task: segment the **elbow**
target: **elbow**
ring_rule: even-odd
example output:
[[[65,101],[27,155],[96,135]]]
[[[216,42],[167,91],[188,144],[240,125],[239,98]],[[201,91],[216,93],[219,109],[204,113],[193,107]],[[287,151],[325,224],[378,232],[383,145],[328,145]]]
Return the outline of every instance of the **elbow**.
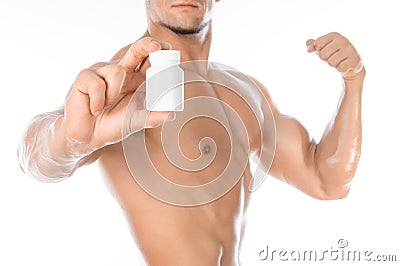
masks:
[[[27,133],[25,133],[18,146],[16,155],[20,168],[22,172],[36,180],[45,183],[56,183],[64,180],[71,176],[75,169],[76,162],[70,162],[60,163],[50,157],[49,152],[45,145],[46,142],[38,141],[38,137],[39,133],[35,134],[33,138],[27,138]]]
[[[339,200],[343,199],[347,197],[349,193],[349,191],[345,191],[347,192],[339,193],[332,193],[326,194],[322,197],[318,199],[320,200],[329,201],[335,200]]]
[[[317,176],[318,182],[317,188],[318,192],[315,197],[321,200],[337,200],[346,198],[350,192],[351,182],[354,176],[357,166],[357,162],[352,164],[346,164],[346,166],[341,166],[335,165],[335,167],[328,167],[323,169],[319,169]]]
[[[45,166],[39,159],[41,155],[33,151],[27,154],[25,147],[21,143],[17,151],[17,159],[19,163],[20,168],[23,173],[29,176],[38,181],[45,183],[56,183],[62,181],[70,176],[73,173],[62,171],[62,167],[57,167]],[[49,160],[49,164],[55,161]]]
[[[347,197],[350,191],[350,185],[332,186],[321,186],[320,190],[316,193],[313,193],[311,196],[316,199],[325,201],[338,200],[343,199]]]

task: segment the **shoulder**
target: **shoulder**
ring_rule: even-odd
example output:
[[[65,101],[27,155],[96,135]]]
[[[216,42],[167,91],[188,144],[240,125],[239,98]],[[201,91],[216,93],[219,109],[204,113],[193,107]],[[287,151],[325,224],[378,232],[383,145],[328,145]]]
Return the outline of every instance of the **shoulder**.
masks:
[[[271,97],[267,89],[259,80],[252,76],[241,72],[232,68],[226,67],[227,68],[223,69],[225,73],[226,73],[231,77],[238,80],[247,85],[246,87],[250,87],[258,92],[260,92],[270,103]]]
[[[274,107],[271,96],[266,87],[257,79],[255,77],[249,76],[249,78],[254,85],[263,96],[270,106],[272,108]]]
[[[221,64],[212,65],[212,69],[214,69],[212,76],[219,83],[228,87],[232,90],[243,99],[246,100],[249,105],[256,110],[262,111],[263,113],[268,112],[276,113],[277,109],[274,103],[270,94],[267,89],[259,80],[252,76],[248,74],[239,71],[235,69]]]
[[[252,96],[257,98],[259,104],[263,107],[263,105],[268,105],[270,110],[271,110],[274,114],[277,110],[272,100],[272,98],[268,90],[259,80],[254,77],[250,75],[241,73],[237,73],[236,76],[237,77],[244,82],[248,84],[248,87],[250,87],[252,91]]]

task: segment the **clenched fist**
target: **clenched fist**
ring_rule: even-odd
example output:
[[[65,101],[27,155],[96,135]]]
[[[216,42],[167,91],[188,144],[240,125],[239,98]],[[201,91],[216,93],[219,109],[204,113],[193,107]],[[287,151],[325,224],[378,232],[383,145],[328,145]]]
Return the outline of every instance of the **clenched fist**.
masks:
[[[365,72],[364,66],[360,56],[350,41],[343,36],[336,32],[332,32],[317,39],[310,39],[306,42],[308,50],[308,52],[316,52],[322,60],[327,62],[331,66],[337,69],[342,75],[345,80],[351,80],[358,77],[358,76],[363,77],[361,74]]]

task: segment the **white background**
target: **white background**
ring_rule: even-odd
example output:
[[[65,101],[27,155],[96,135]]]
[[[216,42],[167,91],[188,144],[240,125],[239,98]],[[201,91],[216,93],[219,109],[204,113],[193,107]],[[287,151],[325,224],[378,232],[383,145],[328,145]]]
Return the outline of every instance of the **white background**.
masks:
[[[396,254],[400,261],[400,237],[398,207],[400,196],[399,152],[400,148],[398,63],[400,42],[398,38],[400,21],[396,1],[314,0],[247,1],[224,0],[217,4],[214,22],[214,34],[211,60],[232,66],[261,80],[267,86],[280,111],[298,118],[314,138],[319,139],[327,122],[334,113],[341,90],[341,81],[338,74],[314,54],[307,54],[305,43],[308,38],[314,38],[332,31],[338,31],[350,39],[363,57],[368,72],[363,95],[363,129],[364,134],[362,156],[349,196],[345,200],[325,202],[313,199],[281,182],[269,177],[255,193],[249,211],[247,235],[243,244],[242,254],[244,265],[305,265],[300,263],[259,261],[258,254],[267,245],[272,249],[300,250],[309,249],[321,251],[337,247],[337,241],[342,238],[347,240],[351,250],[369,250],[384,254]],[[116,51],[137,39],[146,29],[144,1],[134,0],[38,1],[17,0],[0,2],[0,43],[1,129],[0,228],[0,265],[138,265],[138,257],[124,216],[104,183],[96,164],[80,169],[69,180],[56,184],[43,184],[21,173],[16,158],[16,150],[19,139],[30,118],[36,114],[54,109],[61,104],[71,84],[79,71],[96,62],[109,60]],[[376,265],[393,265],[396,263],[380,263]],[[331,265],[327,262],[317,265]]]

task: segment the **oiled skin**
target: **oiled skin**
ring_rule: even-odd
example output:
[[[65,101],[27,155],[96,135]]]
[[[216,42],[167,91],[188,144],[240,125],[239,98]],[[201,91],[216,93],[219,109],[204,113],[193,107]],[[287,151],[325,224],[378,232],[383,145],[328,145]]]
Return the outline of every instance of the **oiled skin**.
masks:
[[[145,192],[132,177],[126,164],[121,143],[109,146],[102,151],[100,160],[114,193],[125,211],[132,227],[135,238],[149,265],[239,265],[239,247],[244,227],[245,212],[249,201],[249,185],[251,174],[248,166],[244,175],[230,191],[222,197],[212,202],[200,206],[184,207],[168,204],[154,198]],[[210,182],[220,174],[228,163],[230,150],[230,141],[226,131],[216,122],[208,118],[198,118],[185,126],[180,135],[180,146],[184,155],[191,159],[197,158],[200,154],[198,144],[203,137],[210,137],[216,142],[217,154],[211,165],[203,170],[195,173],[190,173],[173,166],[168,162],[163,152],[160,137],[161,127],[153,129],[146,129],[146,142],[150,157],[163,176],[178,184],[194,186]],[[255,117],[251,115],[249,107],[238,97],[224,89],[219,88],[224,97],[218,97],[225,102],[233,105],[245,122],[248,132],[254,132],[249,138],[255,140],[259,139]],[[188,98],[198,95],[216,96],[213,87],[195,84],[186,86],[184,95]],[[259,143],[251,142],[253,151]]]
[[[167,48],[164,43],[169,43],[173,49],[181,51],[181,61],[208,60],[211,43],[211,11],[216,1],[210,0],[187,1],[191,6],[173,6],[180,1],[148,0],[146,4],[148,19],[148,29],[142,38],[122,49],[107,63],[98,63],[82,71],[76,79],[67,97],[64,108],[49,114],[42,114],[31,122],[20,146],[19,155],[22,168],[28,173],[39,178],[54,181],[69,177],[79,167],[99,158],[112,191],[123,208],[130,223],[137,243],[149,265],[239,265],[240,242],[244,232],[246,208],[249,202],[249,184],[251,177],[248,165],[243,175],[232,189],[221,198],[203,205],[183,207],[167,204],[146,193],[133,178],[126,163],[121,144],[121,133],[126,110],[134,92],[145,79],[145,71],[149,66],[148,53]],[[258,81],[243,80],[247,89],[260,91],[270,105],[276,126],[276,150],[270,171],[271,175],[296,187],[308,195],[323,200],[344,198],[348,193],[350,182],[356,170],[361,150],[361,98],[364,79],[366,72],[354,47],[345,37],[335,32],[307,41],[308,52],[317,52],[319,57],[342,74],[344,89],[338,108],[319,143],[310,138],[305,128],[294,118],[281,114],[273,104],[267,91]],[[143,112],[138,111],[132,120],[131,130],[139,132],[146,126],[145,134],[150,157],[163,175],[175,183],[186,185],[197,185],[206,183],[214,179],[226,165],[230,144],[225,131],[221,126],[207,118],[196,119],[181,131],[180,142],[182,151],[188,158],[196,158],[199,154],[198,143],[204,137],[210,137],[216,142],[217,154],[211,166],[194,174],[190,174],[168,164],[161,149],[159,124],[169,115],[163,112],[151,112],[147,123],[143,119]],[[250,152],[260,154],[260,130],[251,111],[240,99],[216,86],[203,85],[186,86],[185,99],[198,95],[210,95],[234,107],[245,124],[250,144]],[[199,32],[191,34],[179,34],[167,28],[164,24],[190,29],[194,27],[201,28]]]

